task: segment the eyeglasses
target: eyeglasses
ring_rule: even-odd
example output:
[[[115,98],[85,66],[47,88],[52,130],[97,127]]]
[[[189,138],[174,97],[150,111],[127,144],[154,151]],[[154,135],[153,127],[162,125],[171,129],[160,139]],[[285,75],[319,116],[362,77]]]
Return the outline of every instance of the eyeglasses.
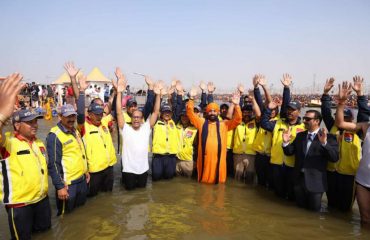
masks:
[[[318,118],[305,117],[303,117],[304,122],[305,121],[309,121],[313,119],[317,119]]]

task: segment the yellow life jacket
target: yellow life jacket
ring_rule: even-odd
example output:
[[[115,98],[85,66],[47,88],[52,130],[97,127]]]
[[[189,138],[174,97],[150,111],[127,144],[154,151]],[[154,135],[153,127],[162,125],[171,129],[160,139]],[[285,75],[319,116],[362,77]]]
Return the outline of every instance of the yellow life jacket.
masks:
[[[339,161],[336,163],[328,163],[327,170],[332,171],[336,171],[341,174],[348,175],[355,175],[359,166],[359,163],[361,159],[361,140],[357,134],[353,132],[344,130],[340,136],[339,131],[335,125],[330,132],[337,135],[339,146]]]
[[[63,170],[63,179],[66,184],[70,185],[72,181],[77,179],[87,172],[87,165],[85,149],[82,139],[78,131],[75,129],[75,136],[71,134],[64,133],[58,126],[54,126],[50,132],[53,132],[61,143],[62,145],[62,159],[61,163]]]
[[[229,130],[227,133],[227,149],[233,149],[234,141],[233,143],[234,137],[234,130],[236,129],[231,129],[233,130]],[[219,121],[224,121],[220,115],[218,117]]]
[[[102,124],[100,126],[96,126],[86,121],[85,122],[84,126],[85,128],[85,133],[83,137],[85,145],[88,168],[89,172],[98,172],[103,170],[110,166],[112,166],[117,162],[115,150],[110,133],[108,127]]]
[[[286,156],[283,151],[282,144],[283,143],[282,136],[283,131],[287,130],[290,126],[291,128],[291,139],[290,143],[292,143],[295,138],[297,134],[297,133],[305,131],[305,128],[303,123],[298,124],[294,125],[291,126],[282,119],[279,119],[276,123],[275,128],[274,126],[273,134],[271,152],[271,158],[270,162],[273,164],[280,165],[284,164],[290,167],[294,167],[295,161],[295,156]]]
[[[0,174],[0,182],[5,184],[0,189],[0,198],[4,204],[18,204],[22,203],[29,204],[35,203],[46,197],[48,193],[48,170],[46,156],[46,149],[42,141],[36,139],[31,145],[26,141],[20,140],[11,134],[7,134],[3,147],[5,148],[6,152],[10,154],[7,158],[0,160],[1,169]]]
[[[272,137],[272,132],[266,130],[261,127],[260,127],[257,132],[255,139],[252,146],[253,150],[261,154],[269,155],[270,156],[271,155]],[[276,117],[271,120],[277,120],[280,118]]]
[[[178,124],[177,129],[178,136],[179,142],[179,150],[177,154],[177,157],[181,160],[188,161],[192,161],[193,159],[193,144],[195,137],[197,133],[197,129],[193,126],[188,126],[188,127],[184,129],[181,124]]]
[[[255,139],[258,128],[257,127],[255,120],[253,120],[246,123],[242,122],[242,123],[238,125],[235,129],[234,136],[234,140],[233,153],[238,154],[250,154],[254,155],[257,153],[253,150],[252,146]]]
[[[179,149],[179,140],[177,131],[177,127],[172,119],[166,124],[164,121],[160,120],[157,121],[153,129],[152,153],[157,154],[177,154]]]
[[[109,121],[110,123],[113,119],[112,115],[110,114],[105,116],[104,116],[101,121],[101,124],[107,127],[109,127]]]

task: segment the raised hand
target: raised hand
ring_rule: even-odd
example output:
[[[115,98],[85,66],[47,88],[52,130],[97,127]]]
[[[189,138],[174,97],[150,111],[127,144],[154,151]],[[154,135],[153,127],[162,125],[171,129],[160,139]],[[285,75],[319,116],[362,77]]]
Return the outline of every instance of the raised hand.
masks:
[[[331,89],[333,88],[335,79],[332,77],[328,79],[327,78],[324,88],[324,94],[328,94]]]
[[[168,87],[165,86],[161,89],[160,94],[161,96],[165,96],[165,95],[169,94],[169,90]]]
[[[1,115],[3,115],[4,120],[10,117],[13,113],[16,100],[17,96],[21,90],[25,85],[25,83],[20,83],[23,78],[22,74],[17,73],[13,73],[5,78],[0,85],[0,111]]]
[[[189,92],[189,97],[191,98],[195,98],[197,96],[198,92],[197,88],[193,86]]]
[[[80,88],[79,90],[82,92],[83,92],[87,89],[89,84],[87,82],[87,77],[82,74],[79,78],[78,81]]]
[[[326,128],[321,128],[318,133],[318,138],[321,144],[326,144],[327,140],[327,132]]]
[[[245,89],[243,85],[242,84],[238,84],[237,89],[239,93],[239,94],[243,94],[243,93]]]
[[[208,82],[207,87],[209,95],[210,94],[214,92],[216,88],[213,82]]]
[[[121,93],[125,91],[127,84],[127,80],[126,80],[124,75],[121,73],[119,77],[117,77],[117,92],[121,92]]]
[[[254,74],[252,81],[254,88],[256,88],[258,86],[259,76],[257,73],[255,76]]]
[[[181,83],[181,81],[177,81],[176,84],[176,90],[179,95],[184,95],[184,89]]]
[[[271,101],[270,103],[269,101],[268,107],[270,110],[274,109],[278,106],[276,102],[275,101]]]
[[[202,81],[201,80],[199,87],[202,91],[203,92],[205,92],[207,88],[207,85]]]
[[[259,75],[258,84],[262,86],[266,86],[267,82],[266,83],[266,79],[264,75]]]
[[[231,100],[233,104],[238,105],[239,105],[240,101],[240,95],[238,91],[237,91],[233,93],[232,98]]]
[[[339,91],[338,96],[338,103],[342,104],[346,104],[345,103],[348,97],[351,92],[351,84],[346,81],[345,81],[341,84],[343,85],[338,84]]]
[[[115,74],[118,81],[120,78],[124,78],[123,74],[120,68],[118,67],[116,67]]]
[[[281,82],[284,86],[285,87],[290,87],[290,86],[292,82],[292,78],[289,74],[285,73],[287,74],[283,74],[283,80],[282,78]]]
[[[362,95],[363,87],[363,83],[364,79],[360,76],[357,75],[353,77],[353,83],[352,88],[356,93],[358,95]]]
[[[289,143],[291,139],[291,127],[287,128],[289,129],[284,130],[282,134],[283,142],[285,143]]]
[[[163,87],[163,82],[161,81],[157,81],[154,85],[153,90],[155,94],[159,95],[161,94],[161,90]]]
[[[80,70],[81,69],[77,69],[74,64],[73,62],[66,62],[64,66],[65,69],[71,78],[73,77],[75,78]]]

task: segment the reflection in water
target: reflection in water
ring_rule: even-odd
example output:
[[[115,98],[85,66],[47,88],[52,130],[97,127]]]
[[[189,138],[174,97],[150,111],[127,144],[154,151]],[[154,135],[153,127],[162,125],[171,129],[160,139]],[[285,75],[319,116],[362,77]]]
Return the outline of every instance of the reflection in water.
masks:
[[[39,240],[44,239],[80,240],[91,239],[103,240],[114,239],[239,239],[364,239],[370,239],[370,232],[361,228],[356,203],[352,212],[347,214],[329,210],[322,213],[313,213],[296,207],[293,203],[276,198],[273,193],[259,187],[247,185],[229,178],[225,185],[214,185],[200,184],[192,180],[178,177],[170,181],[149,182],[146,188],[128,192],[120,184],[120,167],[118,163],[114,168],[115,176],[114,188],[112,193],[101,193],[97,196],[88,200],[86,205],[61,218],[56,218],[55,193],[50,181],[49,195],[53,213],[51,230],[41,234],[36,234],[33,239]],[[0,208],[0,239],[9,239],[9,232],[4,208]],[[47,132],[55,123],[45,123],[40,121],[39,138],[45,139]]]

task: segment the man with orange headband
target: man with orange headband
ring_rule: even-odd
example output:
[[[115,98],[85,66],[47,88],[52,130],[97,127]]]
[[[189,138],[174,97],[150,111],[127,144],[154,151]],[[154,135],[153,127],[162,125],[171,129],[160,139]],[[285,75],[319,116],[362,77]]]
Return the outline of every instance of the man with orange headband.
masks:
[[[219,113],[219,106],[214,102],[207,105],[206,110],[207,115],[205,119],[200,117],[194,113],[194,98],[198,91],[194,88],[189,92],[190,98],[186,108],[186,112],[191,122],[199,131],[199,140],[197,164],[198,174],[198,181],[205,183],[225,183],[227,174],[226,163],[227,131],[236,128],[240,123],[242,119],[242,116],[239,104],[240,98],[239,93],[233,94],[231,108],[235,108],[234,114],[232,120],[219,121],[218,117]]]

